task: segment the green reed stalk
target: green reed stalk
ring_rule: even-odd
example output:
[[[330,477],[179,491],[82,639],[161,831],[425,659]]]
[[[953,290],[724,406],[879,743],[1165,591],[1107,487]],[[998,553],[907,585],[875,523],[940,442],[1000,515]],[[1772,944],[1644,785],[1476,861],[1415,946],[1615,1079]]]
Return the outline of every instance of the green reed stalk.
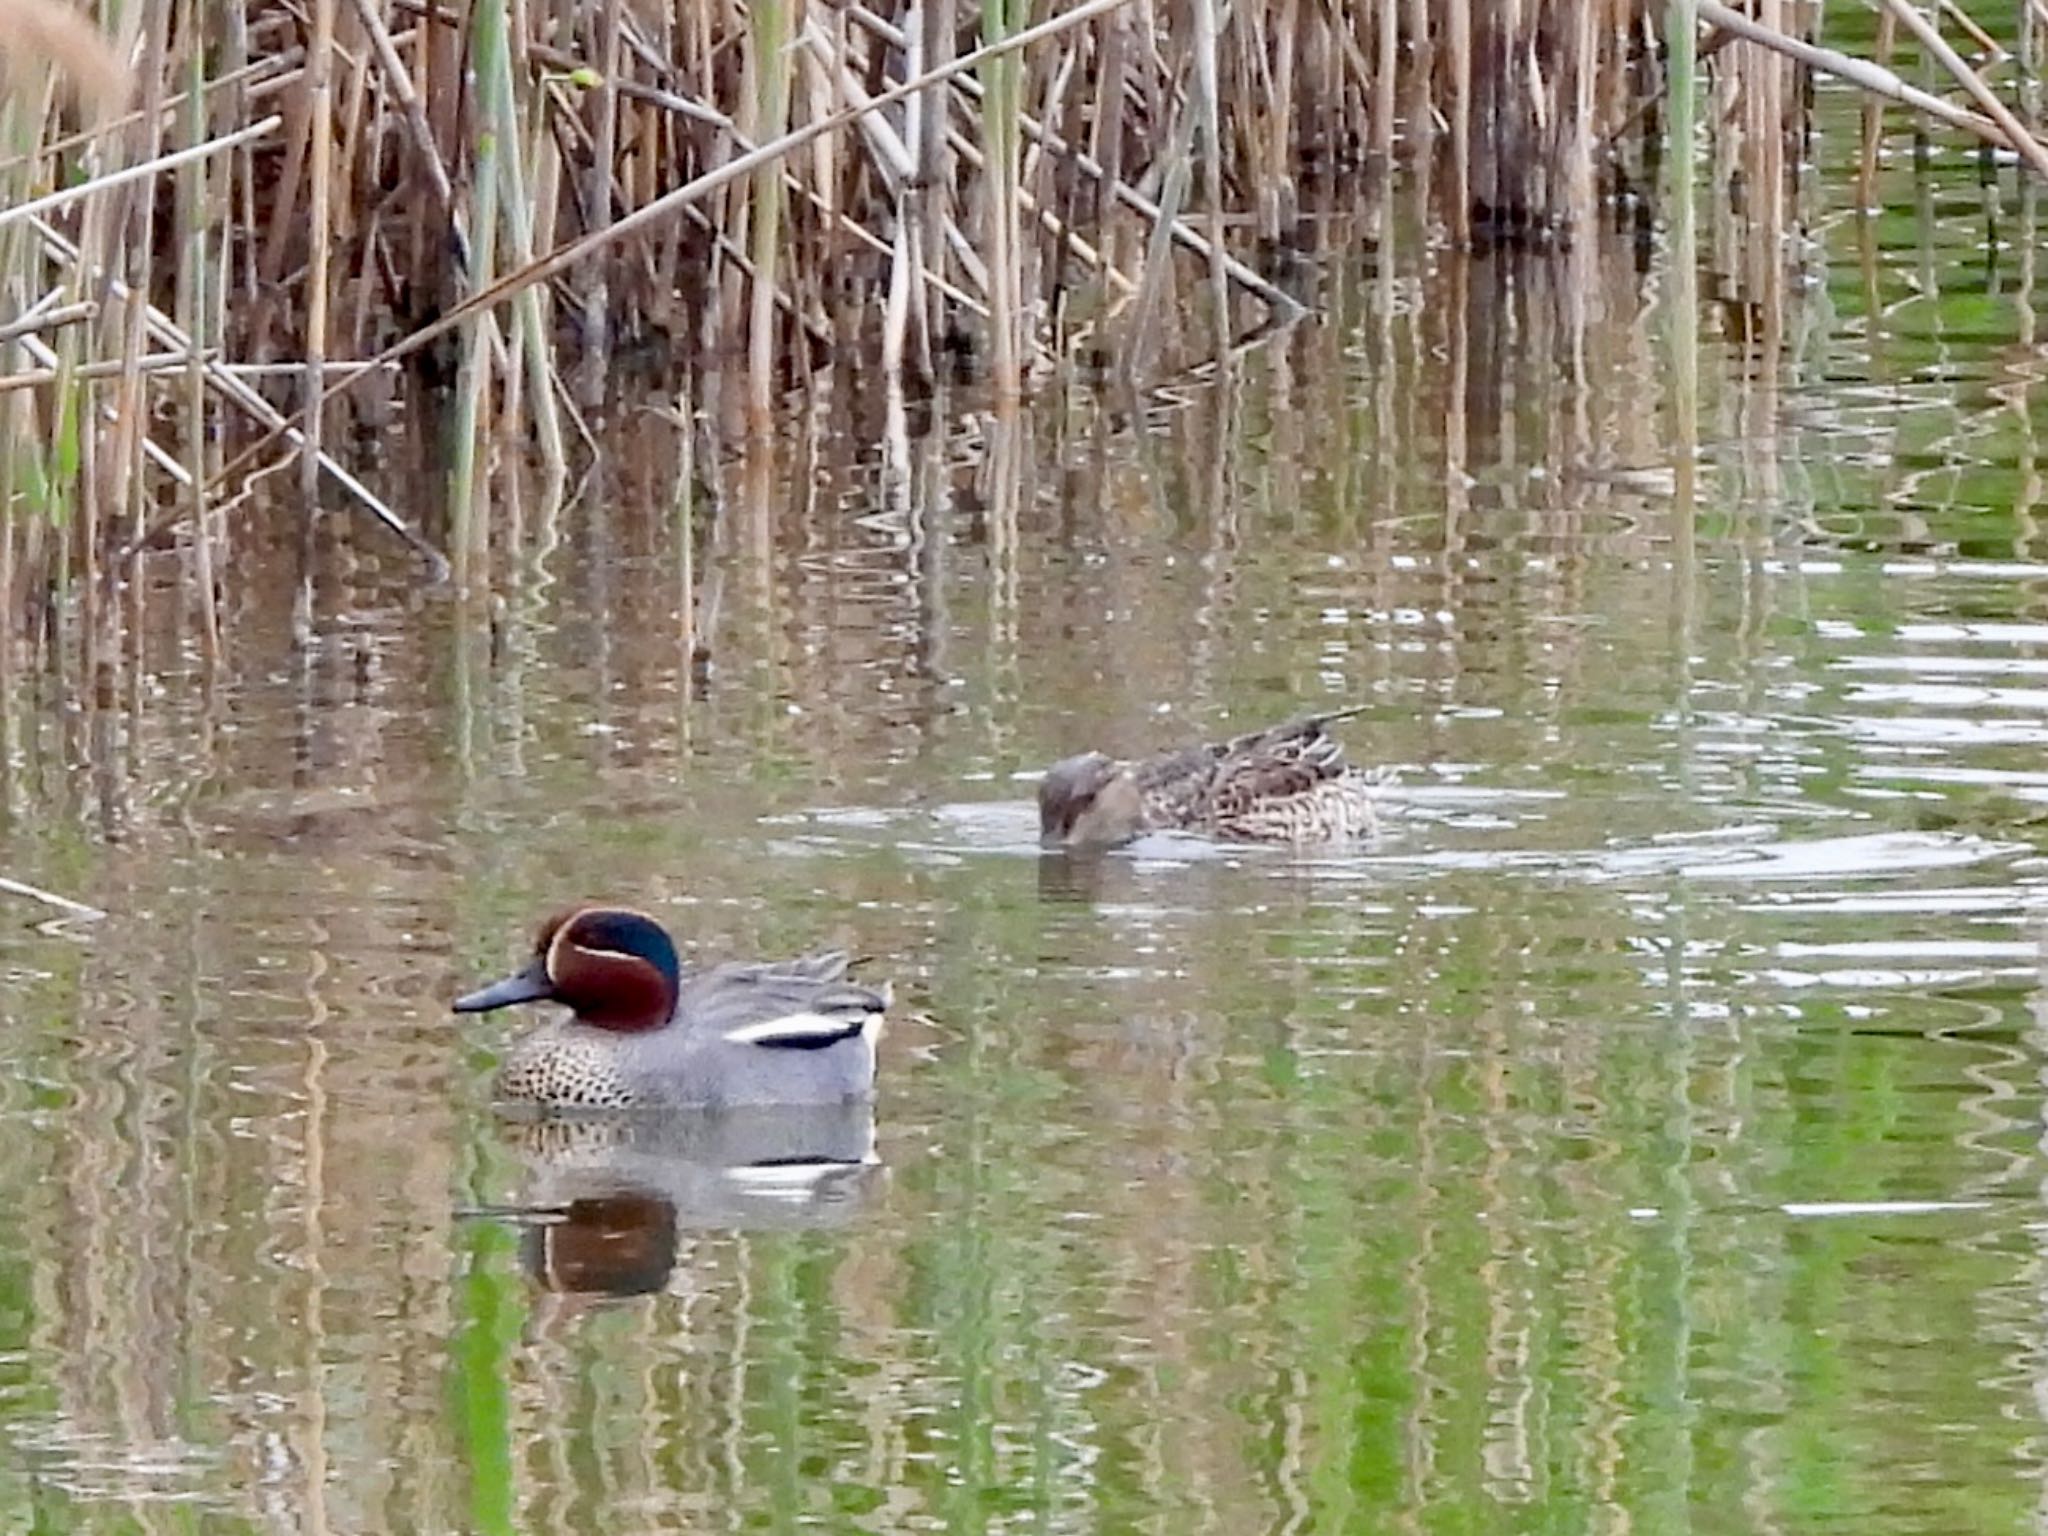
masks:
[[[218,658],[220,634],[215,585],[216,566],[211,515],[205,491],[208,472],[204,367],[200,360],[216,330],[215,291],[228,273],[211,274],[208,265],[210,214],[217,214],[224,239],[232,213],[233,160],[228,161],[218,178],[210,177],[208,162],[197,159],[180,170],[176,191],[180,242],[175,318],[192,342],[183,396],[185,450],[192,483],[193,568],[203,658],[210,664]],[[199,144],[208,138],[207,102],[201,90],[205,76],[205,50],[190,41],[200,36],[200,0],[179,0],[179,35],[187,40],[182,63],[188,89],[180,112],[187,144]],[[143,535],[143,504],[138,501],[136,523],[130,545],[139,545]],[[221,187],[220,207],[209,207],[209,182]],[[138,305],[138,325],[144,317]]]
[[[508,40],[500,27],[487,56],[480,49],[475,64],[484,115],[503,151],[499,168],[508,242],[515,265],[528,264],[533,258],[534,209],[528,191],[529,183],[519,150],[522,139]],[[514,305],[514,346],[525,366],[528,396],[542,454],[551,474],[559,476],[566,469],[566,452],[554,396],[544,286],[523,290]]]

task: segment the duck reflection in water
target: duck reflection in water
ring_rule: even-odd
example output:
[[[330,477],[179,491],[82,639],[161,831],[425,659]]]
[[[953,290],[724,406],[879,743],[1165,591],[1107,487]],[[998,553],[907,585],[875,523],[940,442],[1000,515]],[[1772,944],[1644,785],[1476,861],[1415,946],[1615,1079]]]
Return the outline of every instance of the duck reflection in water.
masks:
[[[826,1106],[764,1106],[722,1111],[500,1120],[504,1136],[526,1165],[519,1202],[484,1214],[515,1217],[525,1225],[521,1259],[533,1279],[547,1290],[626,1297],[664,1290],[675,1268],[682,1233],[707,1230],[785,1230],[836,1227],[855,1220],[883,1171],[876,1156],[872,1106],[864,1101]]]

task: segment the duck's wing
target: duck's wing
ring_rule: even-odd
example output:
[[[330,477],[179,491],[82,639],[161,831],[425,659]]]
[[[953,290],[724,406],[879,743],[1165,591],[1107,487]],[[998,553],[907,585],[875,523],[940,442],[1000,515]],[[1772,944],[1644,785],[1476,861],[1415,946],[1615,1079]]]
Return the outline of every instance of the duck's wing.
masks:
[[[887,988],[870,988],[840,980],[848,963],[843,953],[788,962],[722,964],[684,982],[676,1008],[693,1032],[739,1044],[786,1049],[821,1049],[876,1028],[890,1001]]]
[[[841,950],[830,950],[780,960],[756,962],[723,962],[700,974],[755,977],[781,977],[819,982],[842,980],[852,962],[848,952]]]
[[[1182,825],[1206,799],[1219,761],[1220,746],[1198,745],[1163,753],[1135,765],[1132,771],[1149,819],[1154,825]]]
[[[1319,788],[1352,773],[1338,753],[1329,758],[1311,757],[1292,758],[1252,755],[1230,760],[1219,766],[1204,803],[1204,813],[1210,823],[1222,826],[1252,819],[1263,809],[1315,793]]]
[[[1320,783],[1348,772],[1341,741],[1327,732],[1329,724],[1361,713],[1372,706],[1356,705],[1304,716],[1218,743],[1185,748],[1150,759],[1138,769],[1138,781],[1156,820],[1178,825],[1231,816],[1250,806],[1307,792]]]

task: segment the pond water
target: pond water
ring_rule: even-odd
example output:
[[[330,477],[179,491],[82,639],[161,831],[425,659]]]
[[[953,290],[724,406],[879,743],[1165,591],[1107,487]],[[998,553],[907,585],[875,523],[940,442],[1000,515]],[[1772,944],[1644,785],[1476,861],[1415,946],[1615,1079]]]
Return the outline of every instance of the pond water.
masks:
[[[475,602],[433,592],[376,532],[330,519],[308,566],[279,519],[244,529],[219,671],[197,658],[175,556],[153,567],[135,661],[110,688],[18,668],[4,689],[4,873],[105,910],[97,922],[0,897],[0,1527],[54,1531],[1668,1531],[2037,1529],[2048,1506],[2043,893],[2048,874],[2048,534],[2042,530],[2032,199],[1943,154],[1885,169],[1888,216],[1860,217],[1847,183],[1811,187],[1781,334],[1764,335],[1702,232],[1697,475],[1677,473],[1669,253],[1608,236],[1559,257],[1465,260],[1329,222],[1305,257],[1321,320],[1136,399],[1075,382],[1008,423],[956,395],[930,430],[892,439],[861,380],[811,401],[769,458],[694,458],[702,493],[677,515],[678,433],[653,410],[613,424],[607,465]],[[531,1017],[450,1018],[449,997],[510,967],[547,910],[589,896],[646,906],[703,957],[846,945],[899,993],[872,1120],[640,1132],[505,1124],[488,1104],[491,1064]],[[1166,838],[1094,863],[1039,858],[1030,803],[1037,769],[1084,745],[1135,751],[1350,701],[1353,754],[1401,769],[1388,828],[1371,846],[1297,856]],[[434,479],[432,442],[390,445],[379,484]],[[840,1165],[810,1183],[775,1165],[788,1145]]]

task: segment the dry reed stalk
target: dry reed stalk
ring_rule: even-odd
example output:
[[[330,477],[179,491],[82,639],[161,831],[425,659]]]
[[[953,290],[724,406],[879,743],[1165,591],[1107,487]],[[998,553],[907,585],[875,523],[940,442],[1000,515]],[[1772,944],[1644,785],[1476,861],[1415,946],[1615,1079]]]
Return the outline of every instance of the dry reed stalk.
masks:
[[[278,410],[243,381],[211,362],[201,363],[214,390],[249,413],[267,429],[266,442],[282,436],[296,453],[303,439],[294,420]],[[323,466],[341,487],[355,497],[364,508],[429,561],[440,575],[445,575],[445,560],[340,463],[329,457]],[[145,310],[150,336],[160,345],[186,356],[199,357],[190,336],[153,306]],[[81,248],[45,222],[34,220],[31,225],[51,258],[75,272],[82,269]],[[107,285],[109,296],[127,303],[132,293],[122,282],[110,281]],[[179,515],[174,513],[169,521],[153,524],[143,543],[153,543]],[[360,365],[347,376],[351,382],[365,376]],[[61,394],[67,391],[61,377],[57,386]],[[132,548],[124,553],[124,560],[137,552]]]
[[[597,89],[587,94],[587,107],[594,120],[590,130],[593,143],[591,162],[583,176],[585,228],[597,233],[609,227],[613,218],[612,179],[616,163],[619,110],[617,83],[621,67],[622,0],[600,0],[596,13],[596,33],[590,55],[601,76]],[[582,309],[584,360],[579,395],[586,410],[603,400],[611,353],[609,259],[592,261],[584,275]]]
[[[466,267],[468,259],[466,230],[445,165],[438,150],[419,95],[398,52],[397,45],[376,6],[376,0],[353,0],[357,20],[369,39],[383,89],[395,99],[421,165],[438,202],[451,219],[451,234],[458,247],[458,258]]]
[[[1203,151],[1204,195],[1209,221],[1210,256],[1208,265],[1215,344],[1219,358],[1226,354],[1230,335],[1227,279],[1221,256],[1224,246],[1223,168],[1224,144],[1218,81],[1218,55],[1221,25],[1214,0],[1191,0],[1194,22],[1193,56],[1198,135]]]
[[[1857,183],[1859,208],[1867,210],[1875,207],[1878,166],[1883,137],[1884,95],[1867,91],[1863,97],[1860,127],[1860,147]],[[1888,11],[1881,11],[1878,20],[1875,64],[1887,68],[1894,47],[1896,31],[1896,15]]]
[[[302,380],[306,371],[304,363],[235,364],[222,361],[214,350],[198,345],[196,337],[194,348],[188,352],[149,352],[140,357],[132,364],[119,357],[73,366],[68,376],[79,380],[118,379],[131,372],[143,377],[182,372],[196,366],[229,377],[245,379],[289,377]],[[38,388],[54,383],[57,377],[55,365],[0,373],[0,394]],[[359,361],[330,359],[323,365],[325,374],[351,376],[363,366]],[[25,340],[37,334],[33,326],[21,333],[20,339]],[[206,316],[208,324],[217,324],[213,317]]]
[[[1015,197],[1019,211],[1033,215],[1035,223],[1050,237],[1085,266],[1100,270],[1110,287],[1123,295],[1135,294],[1139,285],[1122,272],[1109,265],[1098,250],[1041,203],[1038,197],[1020,187]],[[982,169],[987,164],[984,155],[970,140],[956,131],[951,146],[958,161],[972,169]],[[1209,242],[1203,241],[1205,255],[1216,248]],[[986,289],[985,277],[981,285]]]
[[[103,136],[120,132],[145,121],[145,114],[140,108],[95,122],[75,132],[37,143],[30,149],[0,158],[0,176],[45,161],[55,161],[86,148]],[[297,49],[250,64],[237,65],[195,87],[205,98],[240,92],[254,80],[276,84],[279,77],[296,74],[303,59],[303,50]],[[191,102],[190,89],[163,96],[159,111],[181,110]],[[230,119],[243,119],[247,113],[229,110]],[[239,18],[239,7],[229,13]]]
[[[1437,29],[1431,26],[1432,0],[1407,0],[1406,21],[1403,30],[1411,61],[1405,73],[1410,85],[1403,129],[1415,178],[1426,184],[1430,174],[1439,113],[1433,98],[1438,71],[1436,65]]]
[[[1160,199],[1160,217],[1151,232],[1140,290],[1126,320],[1126,338],[1121,357],[1123,376],[1128,386],[1134,387],[1137,377],[1149,367],[1156,340],[1153,318],[1172,279],[1170,229],[1179,222],[1179,212],[1190,178],[1190,164],[1196,127],[1195,113],[1182,111],[1163,157],[1165,169]]]
[[[756,429],[765,430],[773,410],[775,386],[777,270],[782,209],[782,172],[776,161],[764,161],[753,173],[751,258],[755,268],[750,294],[749,335],[749,412]],[[798,0],[753,0],[748,12],[752,49],[747,60],[753,75],[746,132],[756,140],[783,137],[789,111],[790,65],[787,49],[792,35],[787,7]]]
[[[275,131],[285,119],[275,114],[244,128],[198,144],[68,186],[38,198],[0,208],[0,228],[35,218],[83,200],[94,194],[127,185],[266,136]]]
[[[115,395],[113,432],[110,443],[111,474],[106,505],[92,508],[94,517],[112,523],[127,510],[129,486],[139,484],[143,441],[148,434],[144,384],[135,366],[143,351],[143,322],[140,310],[129,304],[108,320],[119,326],[118,351],[122,366]],[[170,7],[160,5],[145,22],[142,74],[143,109],[134,134],[138,161],[149,163],[161,157],[164,125],[160,106],[169,72],[167,68]],[[155,252],[155,198],[145,198],[127,211],[136,235],[125,243],[125,274],[132,291],[147,292],[152,288]]]
[[[514,264],[524,266],[533,260],[535,219],[522,160],[517,101],[511,65],[510,38],[519,35],[516,25],[492,35],[489,53],[477,61],[480,94],[493,140],[498,148],[497,172],[506,219],[505,233]],[[538,444],[551,476],[558,478],[566,473],[567,455],[555,402],[555,380],[549,341],[545,289],[538,286],[524,291],[515,299],[513,350],[524,368]],[[462,264],[468,268],[474,259],[464,250]]]
[[[1068,242],[1079,242],[1054,211],[1061,198],[1061,186],[1055,179],[1053,157],[1044,154],[1038,140],[1019,134],[1018,214],[1031,214],[1041,240],[1020,243],[1020,292],[1027,289],[1034,295],[1030,310],[1035,318],[1024,338],[1041,356],[1046,352],[1041,338],[1057,323],[1055,316],[1063,300]],[[1084,38],[1068,37],[1053,54],[1049,68],[1036,71],[1037,83],[1028,91],[1044,121],[1058,124],[1064,117]],[[1079,266],[1085,271],[1097,265],[1093,248],[1077,253]],[[1050,274],[1049,284],[1040,280],[1040,274]]]
[[[1461,248],[1471,245],[1472,155],[1473,30],[1470,6],[1473,0],[1447,0],[1447,45],[1451,98],[1450,129],[1452,164],[1450,215],[1452,241]]]
[[[311,218],[305,286],[304,359],[307,366],[304,390],[307,401],[298,491],[309,515],[317,505],[319,471],[324,435],[324,411],[319,402],[327,344],[334,132],[332,75],[334,55],[335,0],[312,0],[312,35],[308,51],[307,106],[309,146],[308,199]]]
[[[2042,19],[2039,6],[2029,0],[2021,5],[2018,17],[2017,51],[2020,68],[2019,94],[2022,116],[2030,131],[2035,131],[2040,118],[2040,88],[2037,27]]]
[[[1300,21],[1300,0],[1281,0],[1273,27],[1270,97],[1264,123],[1262,162],[1257,180],[1258,191],[1256,211],[1260,233],[1269,241],[1279,241],[1284,225],[1295,217],[1297,200],[1293,173],[1299,157],[1296,141],[1295,60]]]
[[[1398,25],[1396,11],[1397,0],[1378,0],[1374,21],[1376,52],[1374,59],[1374,89],[1371,100],[1371,151],[1383,167],[1391,167],[1394,151],[1394,131],[1397,67]],[[1386,211],[1384,205],[1374,211],[1377,219],[1383,226]]]
[[[910,326],[913,294],[922,299],[922,271],[921,237],[928,224],[923,214],[925,192],[917,187],[918,171],[929,158],[927,120],[935,104],[942,106],[946,94],[941,88],[911,96],[904,105],[904,134],[913,165],[908,187],[897,189],[894,201],[895,224],[884,313],[882,364],[892,420],[901,398],[903,365]],[[922,0],[912,0],[904,31],[906,42],[904,73],[913,77],[923,72],[927,39]],[[843,72],[849,40],[842,15],[835,19],[836,77]],[[919,324],[924,341],[920,359],[921,371],[928,379],[932,371],[928,329]],[[927,312],[925,302],[917,303],[917,317],[921,322]],[[835,92],[834,108],[845,105]]]
[[[2048,181],[2048,147],[2044,147],[2024,126],[1976,71],[1972,70],[1915,7],[1902,0],[1879,0],[1913,35],[1933,61],[1950,74],[1996,125],[2005,142],[2025,160],[2036,175]]]
[[[838,147],[832,139],[821,139],[809,147],[810,174],[808,183],[796,170],[796,158],[784,169],[785,196],[802,200],[791,207],[792,222],[801,225],[811,206],[812,182],[818,190],[816,235],[809,239],[793,231],[792,243],[809,249],[811,260],[794,260],[795,283],[803,299],[797,311],[806,329],[834,336],[836,284],[832,280],[832,253],[842,246],[838,214],[842,178]],[[806,38],[823,38],[824,50],[806,49],[799,53],[806,109],[828,113],[845,104],[837,81],[848,47],[844,12],[829,12],[822,32],[814,21],[806,23]],[[901,223],[900,194],[896,216]]]
[[[1704,14],[1708,0],[1670,0],[1669,47],[1670,144],[1668,193],[1671,295],[1665,323],[1673,417],[1673,452],[1678,491],[1671,516],[1689,541],[1698,456],[1697,258],[1695,206],[1694,82],[1696,69],[1697,15]]]
[[[2007,50],[1969,16],[1955,0],[1938,0],[1938,8],[1964,30],[1989,59],[1997,60],[2009,57]],[[2020,7],[2023,22],[2027,5],[2023,2]]]
[[[30,335],[45,333],[73,323],[92,320],[98,316],[101,308],[95,301],[87,300],[25,313],[16,320],[0,325],[0,344]],[[0,387],[5,387],[14,375],[0,371]]]
[[[455,328],[475,312],[507,300],[532,284],[543,282],[632,233],[650,227],[718,191],[729,188],[822,135],[844,128],[865,112],[889,108],[916,91],[947,81],[994,58],[1095,20],[1126,5],[1130,0],[1085,0],[1081,5],[1028,29],[927,70],[923,76],[892,86],[875,96],[865,108],[852,107],[812,121],[746,153],[727,160],[598,231],[587,232],[488,285],[360,365],[360,371],[329,385],[327,396],[344,391],[371,371],[416,353]],[[263,449],[295,426],[292,418],[286,416],[262,438],[247,447],[216,475],[216,480],[233,476],[258,462]]]
[[[1999,147],[2013,147],[1995,122],[1986,117],[1962,109],[1922,89],[1909,84],[1887,68],[1766,29],[1748,17],[1715,0],[1693,0],[1700,18],[1737,37],[1783,53],[1796,61],[1973,134]]]
[[[908,215],[913,222],[913,258],[935,286],[947,282],[946,244],[943,231],[952,212],[949,195],[954,169],[948,152],[952,91],[949,87],[937,86],[912,98],[921,103],[913,143],[917,156],[918,174]],[[923,24],[921,50],[924,72],[948,63],[955,54],[958,31],[954,0],[920,0],[919,16]],[[920,364],[928,375],[935,371],[935,339],[944,333],[944,317],[936,287],[926,289],[920,309]],[[912,78],[921,71],[905,71]]]
[[[1019,349],[1021,330],[1021,242],[1019,238],[1018,206],[1021,139],[1016,121],[1022,109],[1022,74],[1017,58],[1008,51],[989,57],[982,70],[982,123],[985,178],[982,213],[986,234],[982,247],[989,274],[986,292],[990,313],[992,379],[999,401],[1016,401],[1023,394]],[[1001,43],[1016,35],[1028,0],[982,0],[984,48]]]
[[[1750,246],[1755,282],[1750,296],[1762,309],[1761,359],[1756,374],[1762,388],[1768,388],[1777,377],[1777,364],[1782,350],[1787,244],[1784,217],[1789,191],[1784,150],[1788,106],[1794,84],[1789,61],[1769,50],[1751,50],[1760,56],[1752,61],[1754,114],[1752,124],[1754,211],[1762,233]],[[1783,34],[1787,20],[1783,0],[1759,0],[1759,21],[1764,25]]]

